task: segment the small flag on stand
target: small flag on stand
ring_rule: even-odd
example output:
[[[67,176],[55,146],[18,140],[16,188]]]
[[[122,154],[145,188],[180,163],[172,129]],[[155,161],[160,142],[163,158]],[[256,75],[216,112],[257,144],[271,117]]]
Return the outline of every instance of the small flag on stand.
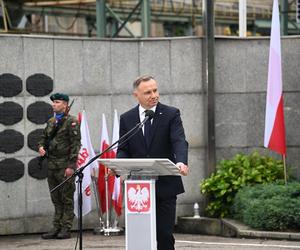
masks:
[[[77,116],[81,118],[80,124],[81,140],[81,148],[78,157],[77,164],[77,168],[85,166],[95,155],[91,142],[90,137],[88,125],[85,111],[83,111],[81,115]],[[83,216],[89,213],[92,207],[91,202],[91,169],[97,167],[97,163],[93,162],[84,169],[83,172],[84,175],[82,183],[82,214]],[[78,189],[78,185],[76,185],[76,190],[74,194],[74,212],[77,218],[79,217],[78,210],[78,195],[79,191]],[[79,180],[77,176],[75,181]]]
[[[105,177],[107,173],[107,169],[103,164],[99,164],[98,186],[98,189],[100,201],[100,205],[102,213],[108,212],[106,210],[106,194],[105,181]],[[104,113],[102,116],[102,128],[101,139],[100,152],[102,152],[109,147],[109,139],[106,120]],[[112,194],[114,186],[114,176],[110,175],[108,177],[108,210],[110,207],[110,198]],[[100,157],[103,158],[112,158],[111,155],[111,151],[105,153]]]
[[[115,209],[117,215],[120,216],[122,213],[122,204],[123,200],[122,187],[122,182],[121,177],[117,177],[115,176],[113,193],[112,194],[112,202]],[[117,111],[115,109],[114,114],[113,133],[112,144],[119,140],[119,124]],[[116,146],[113,150],[113,153],[112,158],[116,158],[117,148],[117,144]]]

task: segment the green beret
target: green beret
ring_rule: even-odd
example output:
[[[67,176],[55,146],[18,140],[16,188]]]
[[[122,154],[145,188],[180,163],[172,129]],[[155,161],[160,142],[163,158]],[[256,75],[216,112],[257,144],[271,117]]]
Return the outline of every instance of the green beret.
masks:
[[[54,93],[56,94],[52,94],[50,97],[50,98],[52,101],[57,100],[62,100],[68,102],[69,102],[69,96],[65,94],[61,93]]]

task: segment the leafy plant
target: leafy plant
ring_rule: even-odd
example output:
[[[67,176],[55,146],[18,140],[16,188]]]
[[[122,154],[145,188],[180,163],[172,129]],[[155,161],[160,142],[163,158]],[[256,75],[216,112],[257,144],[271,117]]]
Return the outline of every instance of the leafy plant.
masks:
[[[238,190],[243,186],[273,182],[279,179],[282,179],[284,174],[283,169],[283,162],[268,156],[261,156],[258,152],[254,152],[249,155],[242,154],[238,154],[232,159],[220,161],[217,167],[217,171],[208,178],[203,180],[200,184],[200,189],[203,194],[207,194],[209,202],[206,208],[206,211],[209,216],[216,217],[223,217],[229,214],[231,206],[232,206],[234,197]]]
[[[264,184],[253,186],[244,187],[239,190],[234,199],[234,203],[232,207],[234,216],[237,219],[254,228],[264,230],[276,230],[280,231],[287,230],[299,230],[300,226],[300,182],[292,182],[287,185],[273,184]]]

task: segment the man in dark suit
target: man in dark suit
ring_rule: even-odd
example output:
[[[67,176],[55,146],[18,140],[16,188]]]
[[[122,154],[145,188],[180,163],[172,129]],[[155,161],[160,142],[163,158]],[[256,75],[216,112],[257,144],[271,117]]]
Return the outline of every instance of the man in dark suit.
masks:
[[[155,112],[154,117],[149,122],[148,129],[146,125],[139,132],[118,148],[117,157],[120,158],[167,158],[176,164],[179,170],[182,175],[187,175],[188,171],[187,161],[188,149],[188,145],[186,141],[179,109],[159,103],[159,93],[157,84],[155,80],[152,76],[141,76],[135,80],[133,86],[134,90],[133,94],[139,103],[136,107],[121,115],[120,122],[120,137],[122,136],[145,118],[145,110],[151,110]],[[156,208],[157,246],[158,250],[174,250],[175,240],[173,236],[173,231],[175,223],[177,194],[183,193],[184,189],[182,181],[180,176],[159,176],[156,182]]]

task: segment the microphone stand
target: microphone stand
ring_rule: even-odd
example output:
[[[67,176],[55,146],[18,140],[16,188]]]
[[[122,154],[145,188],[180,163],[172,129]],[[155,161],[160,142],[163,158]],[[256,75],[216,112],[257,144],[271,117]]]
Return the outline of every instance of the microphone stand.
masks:
[[[141,122],[137,124],[130,130],[126,133],[118,140],[110,146],[103,151],[96,155],[91,159],[83,166],[75,170],[73,174],[58,185],[51,190],[50,189],[50,193],[54,192],[55,191],[61,187],[68,181],[72,178],[77,176],[78,178],[79,193],[78,197],[79,217],[78,223],[80,235],[79,240],[79,249],[82,250],[82,181],[84,176],[83,171],[84,169],[97,159],[99,158],[105,153],[111,150],[117,143],[121,142],[120,145],[121,145],[128,140],[140,130],[148,119],[152,119],[152,117],[148,116],[146,116],[144,120]],[[135,133],[131,134],[135,129]],[[123,141],[123,142],[121,141],[125,138],[127,139]],[[125,137],[130,136],[127,138]]]

